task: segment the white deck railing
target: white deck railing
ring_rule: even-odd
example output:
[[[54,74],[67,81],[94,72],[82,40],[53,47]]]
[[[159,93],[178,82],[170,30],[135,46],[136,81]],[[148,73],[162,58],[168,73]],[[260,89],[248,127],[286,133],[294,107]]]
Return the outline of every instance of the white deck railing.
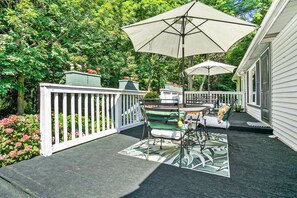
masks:
[[[41,101],[40,102],[40,111],[41,121],[40,125],[41,133],[41,155],[48,156],[55,152],[74,146],[130,128],[143,124],[141,120],[141,113],[138,100],[144,96],[145,92],[106,88],[98,88],[41,83],[40,86]]]
[[[234,99],[237,99],[237,104],[241,105],[241,107],[244,107],[245,101],[243,92],[237,92],[219,91],[211,91],[210,94],[210,98],[213,98],[218,99],[219,103],[223,103],[230,104],[232,103]],[[208,98],[208,91],[186,91],[185,94],[186,100],[194,100],[198,98]]]
[[[242,108],[244,108],[245,101],[244,94],[243,92],[237,92],[217,91],[211,91],[210,93],[210,97],[218,100],[219,103],[223,103],[230,104],[232,103],[234,99],[237,99],[236,103],[240,105],[241,105]],[[166,90],[168,89],[161,89],[160,92],[160,98],[163,99],[174,99],[178,98],[181,104],[182,100],[182,94],[181,92]],[[184,101],[193,100],[204,98],[208,98],[208,91],[185,91],[185,94],[186,100]]]

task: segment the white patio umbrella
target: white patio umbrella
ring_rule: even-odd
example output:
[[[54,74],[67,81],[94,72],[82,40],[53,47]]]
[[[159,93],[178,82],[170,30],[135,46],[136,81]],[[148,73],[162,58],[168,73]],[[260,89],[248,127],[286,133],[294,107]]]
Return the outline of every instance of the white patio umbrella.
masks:
[[[213,8],[196,1],[194,1],[164,13],[142,21],[126,26],[122,28],[129,36],[133,44],[135,51],[140,52],[147,52],[160,54],[182,59],[182,84],[184,85],[184,57],[198,54],[217,53],[226,52],[234,43],[248,34],[257,28],[257,25],[247,22],[226,14]],[[184,86],[183,87],[183,104],[184,102]]]
[[[191,67],[186,69],[185,72],[189,75],[207,75],[208,77],[208,95],[210,98],[210,77],[211,75],[215,75],[229,73],[233,73],[233,72],[236,67],[237,66],[234,66],[226,64],[208,60],[209,61],[206,61]]]

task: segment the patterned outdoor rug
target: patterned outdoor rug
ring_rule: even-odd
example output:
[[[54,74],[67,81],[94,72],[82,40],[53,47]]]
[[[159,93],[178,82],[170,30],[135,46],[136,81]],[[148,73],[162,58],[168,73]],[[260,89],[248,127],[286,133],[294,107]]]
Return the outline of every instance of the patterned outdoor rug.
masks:
[[[221,176],[230,177],[229,166],[228,149],[227,134],[210,133],[210,139],[206,143],[205,147],[202,153],[200,151],[200,146],[195,140],[196,136],[191,137],[191,146],[189,146],[189,153],[186,152],[186,149],[183,149],[182,168],[204,172]],[[154,140],[150,140],[150,152],[148,160],[167,164],[179,167],[180,157],[180,149],[179,142],[171,143],[173,142],[169,140],[165,140],[162,144],[163,149],[160,149],[160,140],[156,140],[155,145],[153,145]],[[142,159],[146,159],[147,153],[147,138],[119,152],[121,154]]]

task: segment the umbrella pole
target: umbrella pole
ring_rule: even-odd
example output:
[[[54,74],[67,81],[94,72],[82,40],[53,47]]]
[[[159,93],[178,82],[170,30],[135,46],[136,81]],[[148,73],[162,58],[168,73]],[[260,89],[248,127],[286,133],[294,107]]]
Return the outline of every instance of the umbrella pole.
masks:
[[[184,37],[182,37],[182,86],[183,84],[182,89],[183,106],[185,103],[185,88],[184,90],[185,82],[185,74],[184,69],[185,65],[184,54]]]
[[[210,69],[208,66],[208,90],[209,104],[210,102]]]
[[[182,23],[182,86],[183,84],[182,89],[182,105],[185,106],[185,92],[184,94],[185,90],[184,88],[185,84],[185,70],[184,72],[185,64],[185,51],[184,46],[185,38],[185,34],[184,34],[185,32],[184,17],[181,19],[183,20]]]

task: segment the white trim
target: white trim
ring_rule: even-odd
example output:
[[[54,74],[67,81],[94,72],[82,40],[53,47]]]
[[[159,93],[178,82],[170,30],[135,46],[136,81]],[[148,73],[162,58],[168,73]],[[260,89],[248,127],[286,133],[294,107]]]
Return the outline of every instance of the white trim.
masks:
[[[254,88],[253,84],[253,76],[255,76],[254,78],[256,78],[256,68],[256,64],[253,64],[252,67],[250,67],[248,71],[250,72],[248,72],[249,78],[248,77],[249,81],[249,96],[246,97],[249,97],[249,103],[247,103],[253,105],[257,106],[256,103],[256,90],[255,93],[255,101],[253,101],[253,97],[254,93],[253,88]],[[254,71],[254,72],[251,71],[255,70]]]

